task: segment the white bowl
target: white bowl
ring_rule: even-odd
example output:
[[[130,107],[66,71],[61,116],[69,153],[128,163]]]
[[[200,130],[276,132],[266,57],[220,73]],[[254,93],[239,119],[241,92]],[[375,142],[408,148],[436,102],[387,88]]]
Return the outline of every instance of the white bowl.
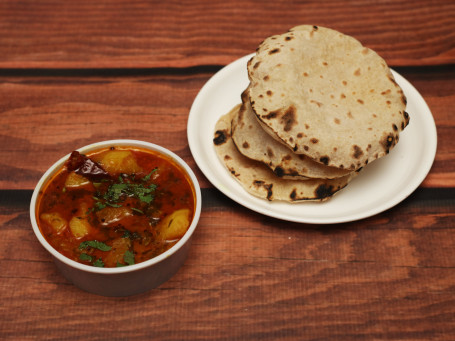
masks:
[[[200,187],[194,174],[188,165],[178,156],[172,152],[160,146],[151,143],[133,140],[112,140],[95,143],[78,149],[80,153],[85,153],[108,146],[135,146],[159,152],[170,157],[178,163],[187,173],[195,190],[196,202],[194,216],[190,226],[185,234],[175,245],[165,252],[149,260],[132,265],[116,268],[100,268],[79,263],[66,257],[53,248],[42,235],[36,220],[36,205],[38,193],[47,182],[63,165],[68,158],[70,154],[62,158],[49,168],[39,181],[33,193],[30,208],[31,223],[35,234],[42,245],[53,257],[56,265],[65,278],[83,290],[96,294],[106,296],[127,296],[140,293],[159,286],[173,276],[185,262],[190,245],[191,239],[199,220],[201,208],[201,196]]]

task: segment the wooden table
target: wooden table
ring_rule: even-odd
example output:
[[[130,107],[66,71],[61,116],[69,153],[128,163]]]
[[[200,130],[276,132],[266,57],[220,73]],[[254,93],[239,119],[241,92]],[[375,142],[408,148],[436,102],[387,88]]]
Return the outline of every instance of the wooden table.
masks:
[[[119,1],[24,1],[6,0],[0,3],[0,234],[0,340],[422,340],[455,340],[455,8],[453,0],[322,1]],[[186,128],[189,110],[201,87],[223,66],[253,51],[264,38],[304,23],[330,27],[352,35],[377,52],[420,91],[431,109],[438,129],[438,152],[429,176],[410,197],[387,211],[359,221],[333,225],[316,225],[292,223],[260,215],[234,202],[212,186],[197,166],[188,147]],[[187,262],[172,279],[147,293],[125,298],[100,297],[80,290],[61,277],[52,260],[34,236],[29,219],[29,203],[33,189],[43,172],[55,161],[72,150],[93,142],[119,138],[132,138],[161,144],[181,156],[193,168],[201,184],[203,199],[202,213]]]

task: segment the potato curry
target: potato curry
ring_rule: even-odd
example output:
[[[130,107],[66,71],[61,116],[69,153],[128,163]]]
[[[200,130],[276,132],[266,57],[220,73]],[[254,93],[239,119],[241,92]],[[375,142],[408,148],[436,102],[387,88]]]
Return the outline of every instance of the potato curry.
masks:
[[[84,154],[74,151],[61,169],[53,176],[40,193],[38,198],[37,217],[42,234],[55,249],[70,259],[85,264],[100,267],[118,267],[130,265],[148,260],[166,251],[184,235],[192,221],[195,207],[195,194],[189,178],[185,171],[170,158],[159,153],[139,148],[119,147],[111,147]]]

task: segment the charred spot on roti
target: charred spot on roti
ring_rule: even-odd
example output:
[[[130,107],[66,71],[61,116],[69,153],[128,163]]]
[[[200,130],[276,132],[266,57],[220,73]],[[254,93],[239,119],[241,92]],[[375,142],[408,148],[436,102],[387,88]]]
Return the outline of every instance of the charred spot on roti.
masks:
[[[224,160],[227,161],[232,160],[232,157],[231,156],[226,154],[224,157]]]
[[[241,175],[239,174],[238,174],[235,169],[236,168],[230,167],[228,167],[229,172],[234,176],[237,177]]]
[[[318,30],[318,26],[314,25],[313,28],[314,31],[317,31]]]
[[[354,73],[355,76],[360,76],[361,74],[360,68],[359,68],[355,70]]]
[[[352,147],[353,151],[352,156],[356,159],[358,159],[364,155],[364,153],[362,149],[357,145],[353,145]]]
[[[229,136],[229,132],[228,134],[227,130],[218,130],[215,132],[215,136],[213,140],[214,144],[218,146],[224,144],[227,140]]]
[[[396,144],[396,140],[395,136],[391,133],[384,133],[384,134],[381,140],[380,139],[380,143],[386,153],[388,153],[391,147],[392,147]]]
[[[277,117],[279,113],[278,111],[272,111],[270,112],[266,115],[262,115],[261,117],[265,119],[269,120],[273,119]]]
[[[259,66],[261,62],[259,61],[255,63],[253,67],[253,69],[257,69]]]
[[[381,92],[381,95],[387,95],[391,93],[391,91],[392,90],[388,89],[385,91]]]
[[[344,81],[343,79],[342,84],[346,86],[347,85],[347,81],[345,79]]]
[[[249,147],[249,146],[248,142],[244,142],[242,145],[242,146],[244,149],[248,149]]]
[[[293,39],[295,37],[291,36],[286,36],[285,39],[287,41],[289,41]]]
[[[297,192],[295,188],[291,191],[290,196],[291,201],[295,201],[297,197]]]
[[[329,165],[328,164],[330,160],[331,159],[327,156],[323,156],[319,158],[319,161],[325,165]]]
[[[269,55],[274,54],[280,52],[280,49],[278,48],[276,48],[274,49],[270,51],[269,50]]]
[[[267,193],[267,198],[270,202],[273,198],[273,184],[266,184],[265,181],[259,180],[254,180],[253,183],[257,188],[259,188],[261,187],[265,189]]]
[[[316,138],[311,138],[310,141],[311,143],[316,144],[320,141]]]
[[[265,81],[267,81],[271,78],[267,75],[263,77],[264,82]]]
[[[306,145],[304,145],[303,148],[306,152],[307,151],[309,150],[309,147]]]
[[[273,151],[269,146],[267,149],[267,154],[269,157],[273,157],[274,155]]]
[[[335,125],[336,124],[340,124],[340,119],[336,118],[334,118]]]
[[[398,131],[398,128],[395,123],[394,125],[393,123],[392,127],[394,131]]]
[[[284,115],[281,118],[281,123],[282,123],[284,127],[284,131],[289,131],[297,124],[295,108],[294,106],[290,106],[286,111]]]
[[[401,98],[402,103],[405,105],[407,104],[407,99],[405,95],[402,95]]]
[[[304,72],[303,75],[304,77],[308,77],[308,73],[306,72]]]
[[[341,99],[345,99],[346,97],[347,96],[343,93],[341,93],[340,97]]]
[[[361,104],[364,104],[364,101],[360,99],[357,99],[357,102]]]
[[[272,96],[273,95],[272,91],[269,90],[265,93],[269,96]]]
[[[278,166],[272,171],[274,172],[276,176],[280,177],[280,178],[284,176],[285,174],[284,169]]]
[[[298,137],[299,139],[304,137],[305,135],[302,133],[298,133],[297,135],[297,139]]]
[[[333,186],[332,185],[322,184],[318,186],[315,191],[314,194],[317,199],[323,199],[329,197],[333,195],[335,191]]]
[[[405,110],[403,114],[404,116],[406,125],[408,124],[410,119],[409,115]]]

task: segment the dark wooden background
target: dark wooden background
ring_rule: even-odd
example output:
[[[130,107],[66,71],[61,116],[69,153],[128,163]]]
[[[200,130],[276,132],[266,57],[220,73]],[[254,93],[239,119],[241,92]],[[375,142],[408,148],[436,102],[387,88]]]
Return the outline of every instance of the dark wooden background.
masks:
[[[455,2],[446,0],[310,1],[103,1],[28,1],[6,0],[0,3],[0,340],[418,340],[455,340],[455,26]],[[433,113],[438,128],[438,150],[432,170],[420,187],[406,200],[384,213],[356,222],[334,225],[295,224],[263,216],[234,203],[211,185],[198,168],[189,150],[186,134],[187,119],[192,102],[204,83],[226,64],[254,51],[262,39],[300,24],[314,24],[330,27],[352,35],[380,54],[422,94]],[[88,294],[71,285],[58,273],[50,257],[35,238],[29,220],[29,203],[34,186],[48,166],[72,150],[95,141],[128,137],[160,144],[179,154],[196,173],[202,187],[203,203],[201,218],[188,259],[177,275],[160,287],[140,295],[124,298],[108,298]]]

